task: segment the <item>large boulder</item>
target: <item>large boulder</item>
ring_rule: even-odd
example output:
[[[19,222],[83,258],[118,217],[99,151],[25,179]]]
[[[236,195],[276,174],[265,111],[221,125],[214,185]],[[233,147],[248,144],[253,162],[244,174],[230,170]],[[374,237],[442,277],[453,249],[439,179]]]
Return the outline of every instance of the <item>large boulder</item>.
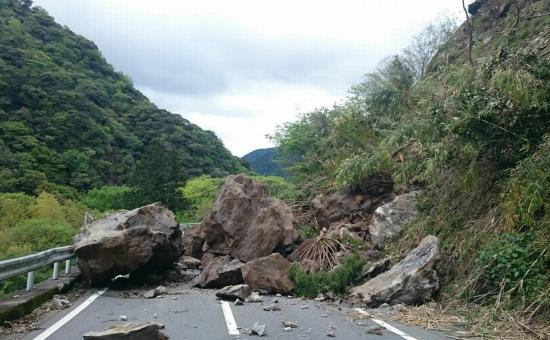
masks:
[[[203,269],[199,276],[194,279],[193,284],[194,286],[198,286],[204,288],[219,288],[232,285],[235,285],[243,283],[243,279],[241,269],[244,264],[237,259],[231,259],[231,257],[227,255],[225,256],[215,257],[211,254],[205,254],[202,261]]]
[[[406,304],[414,304],[421,303],[429,299],[439,288],[439,277],[435,267],[436,263],[439,258],[438,243],[437,237],[433,236],[426,236],[414,250],[409,253],[405,259],[395,265],[389,270],[375,277],[364,284],[353,289],[352,295],[361,298],[364,303],[370,307],[375,307],[385,303],[393,305],[401,303]]]
[[[421,189],[416,191],[413,191],[397,196],[391,201],[377,208],[374,213],[372,218],[372,222],[369,227],[369,232],[371,239],[372,245],[383,247],[387,240],[400,233],[405,227],[409,223],[417,217],[418,213],[416,206],[417,198],[422,193]]]
[[[202,258],[203,254],[203,248],[205,239],[204,236],[204,232],[203,228],[201,224],[194,226],[190,228],[186,228],[182,229],[183,237],[183,243],[184,255],[198,259]]]
[[[218,255],[229,255],[244,262],[268,255],[278,248],[291,245],[298,235],[293,226],[293,216],[289,207],[283,202],[269,196],[265,186],[244,175],[228,176],[211,210],[202,223],[205,240],[203,251]]]
[[[253,289],[264,289],[272,292],[284,294],[291,292],[294,288],[294,284],[290,279],[288,274],[291,264],[291,263],[278,253],[275,253],[268,256],[256,259],[245,264],[241,269],[244,282]]]
[[[75,252],[78,259],[78,266],[83,277],[91,284],[103,283],[120,274],[157,271],[168,267],[182,255],[182,237],[178,222],[172,212],[159,203],[156,203],[128,211],[122,210],[97,220],[82,228],[80,232],[75,238]]]

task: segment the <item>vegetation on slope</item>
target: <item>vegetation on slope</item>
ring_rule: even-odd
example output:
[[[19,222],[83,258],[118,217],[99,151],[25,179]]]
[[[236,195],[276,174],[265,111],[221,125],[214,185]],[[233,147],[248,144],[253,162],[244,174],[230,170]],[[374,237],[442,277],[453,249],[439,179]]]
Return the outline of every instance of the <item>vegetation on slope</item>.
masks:
[[[0,192],[22,192],[36,194],[43,190],[61,192],[85,191],[100,186],[126,183],[136,164],[148,147],[156,143],[175,151],[181,160],[181,169],[190,177],[206,174],[221,176],[244,169],[237,158],[233,157],[212,132],[203,130],[179,116],[157,108],[133,86],[130,78],[117,72],[105,60],[94,43],[57,24],[44,10],[38,7],[30,7],[32,1],[2,0],[0,6],[0,108]]]
[[[492,0],[474,17],[477,39],[472,47],[473,63],[468,62],[464,42],[464,26],[441,48],[424,74],[418,74],[418,60],[406,53],[386,59],[376,72],[366,75],[364,82],[352,88],[346,103],[301,115],[297,121],[282,126],[273,137],[284,156],[302,160],[290,168],[299,184],[312,194],[339,189],[367,191],[375,185],[391,183],[398,190],[420,185],[428,190],[420,205],[422,214],[406,231],[402,242],[395,243],[388,251],[401,255],[428,234],[438,235],[442,243],[445,265],[443,299],[460,299],[514,310],[529,318],[540,316],[542,320],[550,314],[550,181],[548,176],[550,132],[550,55],[535,45],[542,29],[548,31],[550,16],[537,14],[550,12],[548,1],[519,1],[498,17],[494,14],[505,2]]]

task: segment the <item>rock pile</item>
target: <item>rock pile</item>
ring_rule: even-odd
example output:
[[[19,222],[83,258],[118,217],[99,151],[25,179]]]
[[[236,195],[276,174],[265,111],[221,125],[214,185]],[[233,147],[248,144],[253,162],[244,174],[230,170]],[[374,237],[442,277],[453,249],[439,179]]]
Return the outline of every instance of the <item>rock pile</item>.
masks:
[[[288,294],[295,288],[288,275],[291,264],[284,256],[286,248],[292,248],[297,241],[297,234],[293,227],[293,215],[286,204],[269,196],[263,185],[244,175],[236,175],[227,178],[211,210],[200,225],[184,231],[184,255],[178,266],[198,268],[199,258],[202,271],[194,281],[194,285],[205,288],[223,288],[216,293],[219,297],[240,303],[250,300],[254,290]],[[343,239],[363,239],[373,250],[382,251],[386,243],[398,236],[417,215],[416,203],[421,191],[416,190],[396,196],[385,191],[378,198],[368,198],[364,196],[336,193],[318,197],[312,202],[319,226],[331,237]],[[438,239],[430,235],[403,260],[388,270],[390,259],[372,261],[365,267],[364,276],[369,281],[353,290],[353,295],[369,306],[377,306],[382,304],[417,303],[427,300],[439,289],[439,280],[435,266],[438,259]]]
[[[265,186],[245,175],[235,175],[227,178],[211,210],[200,225],[184,232],[184,254],[201,259],[203,270],[194,281],[194,285],[206,288],[218,288],[245,283],[252,289],[265,289],[270,291],[288,293],[293,287],[288,277],[289,262],[277,252],[293,247],[298,235],[293,226],[293,216],[291,210],[284,202],[269,196]]]

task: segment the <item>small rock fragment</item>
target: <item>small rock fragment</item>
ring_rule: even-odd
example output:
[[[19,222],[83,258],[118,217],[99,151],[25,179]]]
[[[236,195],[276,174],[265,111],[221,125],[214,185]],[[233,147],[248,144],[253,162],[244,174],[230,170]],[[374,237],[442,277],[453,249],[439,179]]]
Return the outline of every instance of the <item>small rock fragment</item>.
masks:
[[[265,335],[266,327],[266,325],[264,324],[259,324],[256,322],[255,322],[251,330],[250,335],[257,335],[261,337]]]
[[[249,286],[245,284],[240,284],[238,285],[227,286],[221,289],[216,292],[216,296],[225,299],[239,299],[244,301],[250,294],[251,296],[251,291]]]
[[[313,300],[320,302],[324,301],[326,300],[325,296],[321,293]]]
[[[271,305],[264,307],[263,311],[279,311],[282,309],[279,306],[275,305]]]
[[[237,298],[234,303],[235,305],[240,306],[244,304],[242,300],[241,302],[241,300]]]
[[[156,297],[157,293],[156,294],[156,289],[152,289],[143,294],[143,297],[150,299]]]
[[[262,298],[257,292],[253,291],[249,296],[249,297],[245,299],[245,302],[252,302],[250,303],[262,302],[263,299]]]
[[[285,328],[288,327],[293,328],[297,328],[298,326],[296,322],[290,321],[283,321],[282,323]]]
[[[120,315],[119,318],[121,321],[127,321],[128,319],[128,317],[124,315]]]
[[[383,332],[384,328],[382,327],[374,327],[367,330],[367,334],[372,334],[379,335],[379,336],[383,335]]]
[[[53,298],[53,302],[56,307],[60,309],[63,309],[68,307],[71,305],[69,301],[64,296],[56,295]]]

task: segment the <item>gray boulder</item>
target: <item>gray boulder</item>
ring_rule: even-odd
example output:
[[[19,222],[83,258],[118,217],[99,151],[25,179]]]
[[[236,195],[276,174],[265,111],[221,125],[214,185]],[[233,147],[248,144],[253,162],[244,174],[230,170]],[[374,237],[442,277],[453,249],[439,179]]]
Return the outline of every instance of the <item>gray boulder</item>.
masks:
[[[75,253],[78,258],[78,266],[83,277],[91,284],[98,284],[109,280],[117,275],[140,272],[147,273],[161,270],[170,266],[182,255],[182,235],[178,224],[173,213],[159,203],[156,203],[128,211],[124,209],[97,220],[81,229],[80,233],[75,238]]]
[[[416,206],[417,198],[423,191],[417,190],[397,196],[391,201],[377,208],[373,215],[372,222],[369,227],[369,232],[371,237],[371,241],[374,246],[383,247],[387,240],[402,232],[406,225],[411,222],[417,217],[418,213]]]
[[[251,290],[249,286],[245,284],[240,284],[238,285],[228,286],[221,289],[216,292],[216,296],[222,299],[231,300],[239,299],[239,300],[243,301],[251,294]]]
[[[435,267],[436,263],[439,258],[438,243],[437,237],[433,236],[426,236],[414,250],[409,253],[405,259],[395,265],[389,270],[375,277],[364,284],[353,289],[352,296],[359,297],[368,307],[376,307],[382,304],[387,303],[392,305],[399,304],[415,304],[424,302],[430,298],[439,288],[439,277]]]

